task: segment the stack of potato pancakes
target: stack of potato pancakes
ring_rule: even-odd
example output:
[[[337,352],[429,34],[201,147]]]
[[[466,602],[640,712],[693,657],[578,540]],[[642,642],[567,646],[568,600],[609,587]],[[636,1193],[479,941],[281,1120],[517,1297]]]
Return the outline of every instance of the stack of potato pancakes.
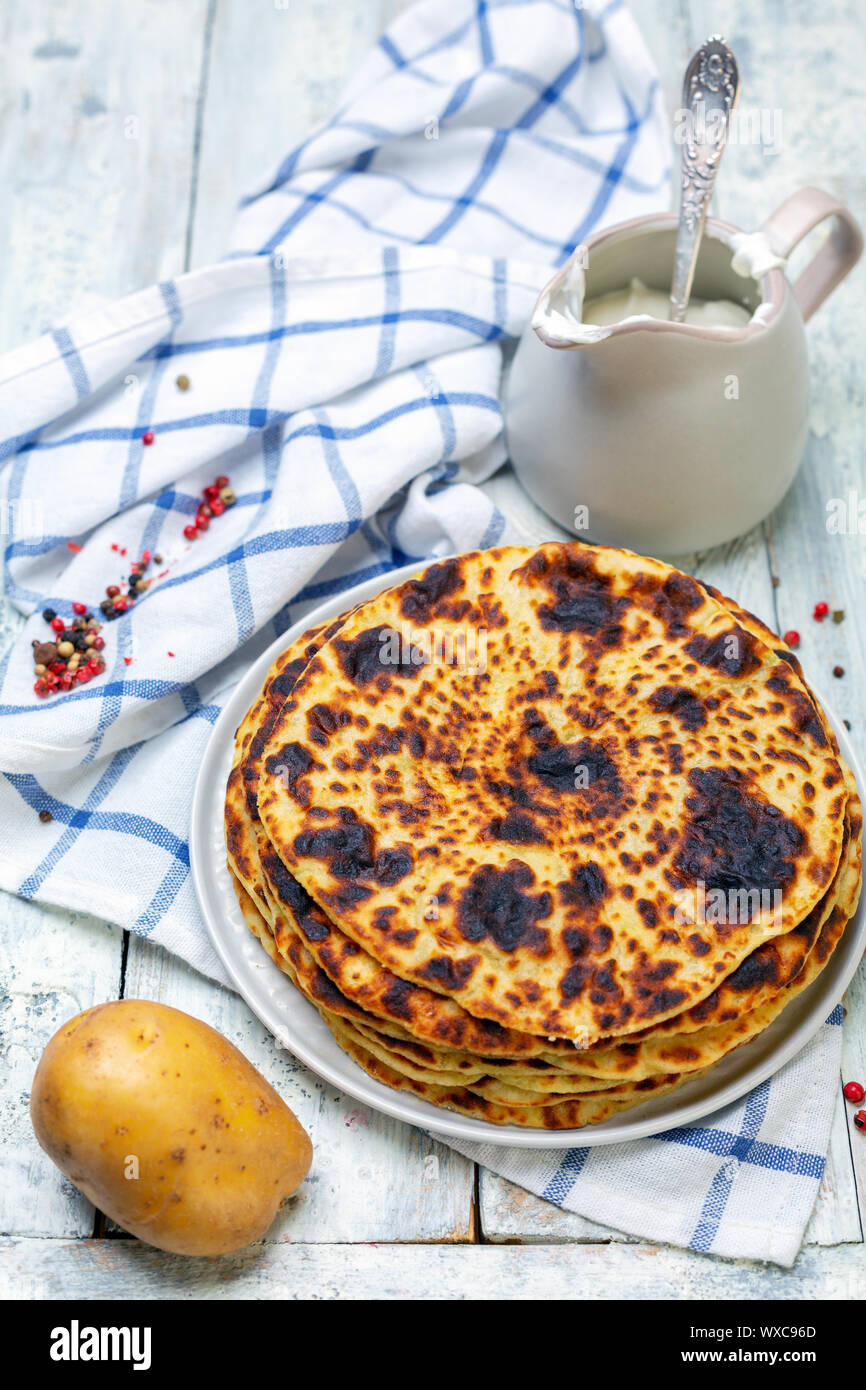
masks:
[[[272,958],[320,1013],[343,1049],[374,1079],[448,1109],[502,1124],[558,1129],[596,1123],[693,1079],[763,1031],[826,966],[857,903],[861,866],[861,815],[855,782],[796,659],[776,636],[733,602],[664,563],[609,548],[559,543],[470,553],[437,564],[297,640],[278,658],[238,731],[226,800],[227,855],[245,918]]]

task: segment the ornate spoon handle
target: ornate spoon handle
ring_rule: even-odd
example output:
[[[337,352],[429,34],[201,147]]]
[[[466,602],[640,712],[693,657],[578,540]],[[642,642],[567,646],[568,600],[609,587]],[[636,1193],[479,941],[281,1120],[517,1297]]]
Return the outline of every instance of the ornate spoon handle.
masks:
[[[724,39],[717,35],[709,38],[694,55],[686,71],[683,90],[685,126],[683,131],[681,201],[672,283],[670,320],[678,323],[684,320],[709,201],[727,137],[729,120],[738,96],[739,72],[733,53]]]

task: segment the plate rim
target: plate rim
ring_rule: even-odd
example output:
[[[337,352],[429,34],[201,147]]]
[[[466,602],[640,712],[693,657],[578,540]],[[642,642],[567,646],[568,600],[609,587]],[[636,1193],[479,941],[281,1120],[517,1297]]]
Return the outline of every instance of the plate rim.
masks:
[[[413,576],[442,557],[433,557],[378,574],[317,604],[270,643],[250,665],[230,693],[212,729],[196,777],[190,819],[190,864],[194,889],[210,940],[236,990],[257,1018],[285,1049],[322,1079],[346,1094],[393,1118],[450,1139],[515,1148],[556,1149],[597,1147],[642,1139],[703,1120],[741,1098],[786,1065],[813,1039],[841,1000],[858,967],[866,941],[866,897],[863,893],[832,958],[838,968],[825,980],[829,966],[799,999],[805,1000],[822,980],[826,988],[816,993],[804,1017],[773,1046],[769,1054],[719,1089],[682,1103],[689,1085],[701,1086],[700,1080],[591,1127],[556,1131],[497,1125],[442,1109],[377,1082],[343,1052],[347,1074],[321,1057],[301,1036],[286,1042],[277,1029],[285,1030],[258,996],[246,964],[238,955],[216,895],[220,881],[233,893],[224,854],[223,801],[225,775],[236,729],[262,685],[264,677],[276,657],[307,630]],[[809,682],[831,725],[862,797],[866,778],[846,729],[819,689]],[[297,1003],[316,1011],[259,945],[262,960],[255,963],[297,995]],[[213,829],[215,794],[222,859],[208,848]],[[742,1057],[759,1037],[735,1050]]]

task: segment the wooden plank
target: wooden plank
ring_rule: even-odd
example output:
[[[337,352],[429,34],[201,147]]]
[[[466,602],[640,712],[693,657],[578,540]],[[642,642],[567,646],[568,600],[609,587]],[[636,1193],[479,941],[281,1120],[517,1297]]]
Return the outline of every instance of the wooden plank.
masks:
[[[211,1259],[183,1259],[128,1241],[75,1242],[18,1240],[0,1242],[0,1295],[18,1299],[76,1298],[121,1300],[190,1299],[467,1300],[636,1301],[661,1297],[672,1302],[689,1299],[809,1300],[860,1299],[866,1292],[866,1270],[858,1246],[805,1251],[790,1272],[763,1263],[715,1260],[694,1253],[647,1245],[533,1246],[368,1246],[279,1244],[254,1247],[238,1254]]]
[[[116,996],[119,987],[121,932],[78,912],[47,909],[0,892],[0,970],[4,983],[0,1038],[0,1124],[5,1139],[0,1167],[0,1227],[5,1233],[41,1236],[89,1236],[94,1230],[94,1211],[37,1145],[29,1119],[30,1086],[40,1055],[52,1035],[66,1020],[94,1003]],[[34,835],[44,829],[37,821]]]
[[[866,1085],[866,985],[866,976],[862,965],[845,997],[846,1016],[843,1035],[842,1081],[860,1080],[861,1084]],[[860,1204],[861,1227],[866,1219],[866,1212],[861,1194],[866,1193],[866,1132],[858,1131],[853,1123],[853,1117],[858,1107],[842,1102],[840,1108],[843,1112],[855,1182],[855,1193]]]
[[[413,1128],[388,1119],[320,1081],[275,1041],[238,996],[223,990],[159,948],[131,938],[124,995],[161,1000],[205,1020],[236,1044],[273,1084],[310,1134],[315,1149],[314,1168],[297,1197],[282,1211],[267,1237],[270,1242],[369,1241],[466,1241],[474,1238],[474,1171],[471,1162]]]
[[[846,1243],[860,1243],[862,1236],[856,1178],[852,1167],[851,1146],[848,1129],[850,1124],[852,1108],[844,1102],[840,1092],[834,1114],[826,1165],[813,1214],[805,1234],[804,1244],[831,1246]],[[854,1131],[854,1138],[861,1137]]]
[[[483,1167],[479,1174],[479,1217],[482,1239],[489,1244],[535,1244],[621,1242],[639,1243],[637,1238],[596,1223],[575,1213],[564,1211]]]
[[[206,0],[190,0],[183,8],[167,7],[154,0],[128,0],[106,25],[105,8],[96,0],[81,0],[72,8],[56,0],[37,6],[9,5],[0,12],[0,83],[5,96],[0,128],[0,178],[6,193],[6,216],[0,222],[0,251],[5,269],[0,286],[0,351],[45,330],[85,303],[122,294],[182,268]],[[6,963],[0,1115],[7,1143],[0,1197],[0,1229],[42,1235],[84,1235],[93,1232],[94,1212],[36,1146],[27,1115],[30,1081],[42,1048],[59,1025],[80,1010],[118,994],[121,965],[121,933],[76,911],[52,911],[0,894],[0,950]],[[3,635],[10,641],[21,621],[6,609]]]
[[[156,0],[127,0],[107,17],[101,0],[80,0],[72,7],[60,0],[44,0],[40,5],[10,4],[0,10],[0,89],[4,94],[3,120],[0,124],[0,180],[5,192],[5,216],[0,221],[0,351],[65,320],[75,308],[131,291],[183,268],[195,125],[207,0],[188,0],[184,5],[165,5]]]
[[[191,241],[191,265],[203,265],[222,258],[239,198],[261,182],[299,142],[334,113],[344,85],[394,15],[406,6],[406,0],[343,0],[336,15],[332,0],[305,0],[303,6],[283,0],[250,6],[249,0],[219,0],[214,17],[205,88],[195,215]]]
[[[790,492],[771,520],[780,582],[775,598],[778,631],[795,628],[803,635],[799,653],[807,675],[851,727],[851,736],[862,757],[866,748],[866,641],[861,622],[866,572],[866,537],[855,530],[833,535],[827,531],[828,505],[853,493],[861,503],[865,497],[863,396],[858,345],[866,310],[866,264],[861,263],[807,326],[811,367],[810,433],[802,468]],[[786,7],[784,23],[769,22],[779,11],[767,0],[736,0],[726,10],[727,33],[743,62],[743,101],[764,112],[782,111],[783,140],[775,155],[749,145],[728,150],[719,183],[723,214],[752,230],[790,191],[813,182],[845,200],[862,223],[866,220],[866,189],[851,133],[866,122],[866,100],[859,57],[866,37],[865,12],[840,0],[826,0],[819,13],[804,0],[794,0]],[[849,991],[844,1038],[844,1078],[861,1078],[866,1072],[866,1019],[863,1008],[863,969]],[[839,1137],[839,1124],[851,1125],[850,1108],[839,1109],[828,1171],[841,1183],[845,1149]],[[811,612],[820,598],[847,614],[843,624],[813,622]],[[866,1179],[866,1151],[852,1128],[851,1146],[857,1183]],[[692,21],[701,31],[712,22],[713,7],[700,0],[691,0]],[[846,1180],[840,1218],[848,1232],[854,1220],[854,1193]],[[831,674],[836,663],[844,667],[845,676],[837,681]]]
[[[495,1174],[481,1169],[479,1183],[479,1207],[482,1239],[491,1243],[539,1243],[608,1241],[638,1243],[640,1238],[595,1223],[577,1214],[561,1210]],[[852,1171],[851,1150],[853,1142],[863,1138],[851,1125],[852,1107],[846,1106],[841,1096],[834,1117],[826,1168],[819,1190],[814,1211],[804,1237],[804,1246],[831,1246],[860,1242],[862,1236],[855,1177]],[[857,1075],[866,1075],[866,1062],[861,1049],[857,1062],[852,1064]]]

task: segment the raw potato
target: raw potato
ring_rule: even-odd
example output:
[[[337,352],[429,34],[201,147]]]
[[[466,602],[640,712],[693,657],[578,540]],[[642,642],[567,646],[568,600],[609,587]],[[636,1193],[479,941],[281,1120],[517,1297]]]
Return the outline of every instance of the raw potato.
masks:
[[[31,1098],[31,1116],[38,1143],[92,1203],[129,1232],[156,1247],[181,1254],[213,1255],[238,1249],[263,1236],[283,1200],[297,1189],[310,1168],[313,1147],[306,1133],[275,1090],[229,1041],[200,1020],[160,1003],[122,999],[92,1008],[67,1021],[48,1043],[35,1074]]]

